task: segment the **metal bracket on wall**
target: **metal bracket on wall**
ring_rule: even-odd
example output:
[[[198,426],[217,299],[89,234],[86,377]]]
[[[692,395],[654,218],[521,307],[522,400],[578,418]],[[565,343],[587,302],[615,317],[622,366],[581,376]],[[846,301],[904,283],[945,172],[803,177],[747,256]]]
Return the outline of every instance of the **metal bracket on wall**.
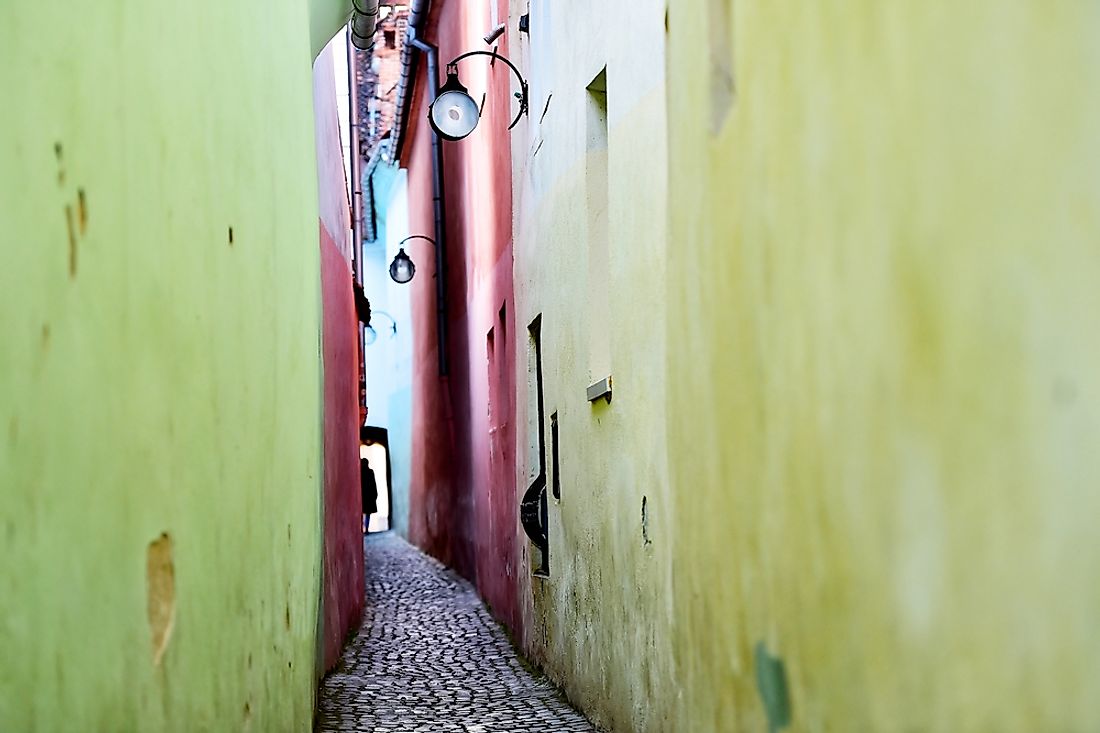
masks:
[[[587,401],[594,402],[602,398],[606,399],[606,403],[610,403],[612,398],[612,377],[609,375],[588,386],[587,391]]]

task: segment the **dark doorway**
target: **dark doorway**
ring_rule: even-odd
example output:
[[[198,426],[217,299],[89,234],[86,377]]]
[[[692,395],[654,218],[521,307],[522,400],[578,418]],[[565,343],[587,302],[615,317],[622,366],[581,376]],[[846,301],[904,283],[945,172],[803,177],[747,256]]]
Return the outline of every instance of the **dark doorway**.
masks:
[[[367,529],[368,533],[388,531],[391,527],[392,486],[388,439],[388,431],[384,428],[364,426],[360,428],[360,457],[368,460],[375,477],[378,490],[377,511],[370,516]]]

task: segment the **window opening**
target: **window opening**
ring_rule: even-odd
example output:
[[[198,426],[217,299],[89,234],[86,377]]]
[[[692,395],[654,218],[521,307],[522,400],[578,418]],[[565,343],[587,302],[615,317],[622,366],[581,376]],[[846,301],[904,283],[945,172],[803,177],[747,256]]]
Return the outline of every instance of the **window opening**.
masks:
[[[547,527],[548,513],[547,499],[545,419],[541,351],[541,314],[534,319],[528,329],[529,339],[529,363],[533,363],[534,370],[533,379],[529,383],[529,389],[533,389],[537,421],[538,455],[537,459],[538,473],[524,494],[520,508],[521,523],[526,533],[538,551],[538,564],[532,574],[545,577],[549,575],[549,553]]]
[[[610,272],[609,251],[609,173],[608,92],[606,66],[587,87],[586,149],[586,206],[588,258],[589,352],[590,382],[594,382],[610,375],[609,318],[610,307],[608,281]]]
[[[551,458],[552,484],[552,494],[555,500],[560,502],[561,498],[561,490],[559,464],[558,414],[556,411],[550,416],[551,432]]]

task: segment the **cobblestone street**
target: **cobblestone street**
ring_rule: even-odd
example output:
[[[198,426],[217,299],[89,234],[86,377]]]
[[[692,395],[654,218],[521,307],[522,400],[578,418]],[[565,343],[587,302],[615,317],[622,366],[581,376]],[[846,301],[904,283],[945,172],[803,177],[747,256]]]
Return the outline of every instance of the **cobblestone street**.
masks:
[[[366,603],[362,625],[352,643],[346,648],[336,669],[323,680],[320,692],[317,732],[353,731],[377,733],[550,733],[597,730],[560,698],[554,686],[524,669],[501,629],[489,615],[471,584],[393,534],[371,536],[366,543]]]

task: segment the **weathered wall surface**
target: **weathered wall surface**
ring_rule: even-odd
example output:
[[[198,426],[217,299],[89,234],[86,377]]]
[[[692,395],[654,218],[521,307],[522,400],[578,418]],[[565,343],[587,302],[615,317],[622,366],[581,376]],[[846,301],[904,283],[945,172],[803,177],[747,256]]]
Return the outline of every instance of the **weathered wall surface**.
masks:
[[[518,350],[518,479],[522,492],[538,473],[536,386],[526,328],[540,313],[549,488],[560,485],[560,500],[549,500],[549,579],[523,574],[528,618],[525,646],[585,711],[612,730],[671,730],[671,706],[676,694],[670,638],[672,599],[670,555],[675,539],[666,464],[665,395],[666,182],[663,3],[648,2],[558,3],[531,5],[531,36],[521,36],[519,56],[531,82],[531,116],[513,133],[517,245],[515,264],[517,326],[523,338]],[[587,402],[586,387],[610,373],[613,381],[613,401]],[[557,413],[559,466],[555,472],[550,418]],[[604,32],[626,18],[624,33]],[[514,16],[526,11],[526,3],[515,3]],[[596,112],[606,106],[606,123]],[[606,82],[596,81],[606,67]]]
[[[312,122],[309,23],[306,3],[194,2],[172,8],[113,0],[96,4],[74,22],[58,22],[57,8],[20,0],[0,6],[0,239],[5,263],[0,269],[0,494],[0,728],[13,731],[206,730],[302,731],[310,727],[320,574],[321,402],[317,181]]]
[[[668,435],[676,503],[675,588],[677,675],[684,694],[675,730],[764,730],[766,712],[758,694],[756,644],[786,663],[794,730],[1036,731],[1093,729],[1100,709],[1096,517],[1100,511],[1100,376],[1100,248],[1100,76],[1097,7],[1072,2],[850,3],[827,5],[674,0],[670,5],[671,230],[677,239],[668,264]]]
[[[316,60],[313,77],[316,142],[319,180],[322,317],[322,349],[324,404],[323,452],[324,474],[323,636],[322,670],[326,670],[336,663],[348,632],[358,624],[364,601],[364,587],[359,449],[358,349],[358,325],[352,290],[350,208],[341,144],[332,53],[346,54],[345,39],[337,36]]]
[[[326,230],[321,228],[321,275],[323,302],[324,427],[324,544],[323,599],[324,669],[329,669],[338,659],[348,632],[356,626],[362,611],[364,600],[362,517],[359,453],[358,357],[356,320],[351,287],[351,269]]]
[[[510,147],[505,129],[515,110],[507,68],[499,63],[491,70],[487,59],[472,59],[461,63],[461,77],[476,98],[487,92],[485,110],[477,130],[464,141],[445,144],[449,374],[444,380],[439,377],[436,342],[434,258],[430,243],[413,243],[408,250],[419,268],[411,286],[412,310],[415,325],[413,397],[413,468],[410,480],[410,539],[475,581],[496,615],[518,629],[521,621],[516,591],[519,555],[513,416],[515,331],[512,292]],[[407,145],[410,233],[433,236],[430,129],[423,117],[428,104],[424,67],[421,63]],[[436,4],[427,37],[438,45],[441,64],[467,50],[486,47],[481,37],[491,25],[494,16],[505,17],[505,2],[492,5],[451,2]],[[508,39],[502,38],[499,49],[506,54]]]

